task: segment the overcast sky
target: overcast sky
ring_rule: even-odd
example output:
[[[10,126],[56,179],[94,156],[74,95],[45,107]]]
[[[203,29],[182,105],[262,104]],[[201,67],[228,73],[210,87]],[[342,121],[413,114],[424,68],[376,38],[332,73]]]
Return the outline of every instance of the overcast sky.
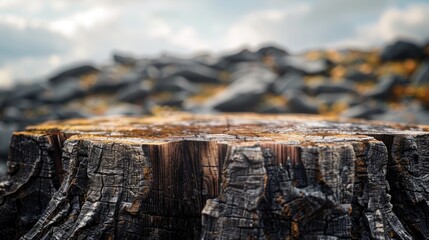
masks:
[[[275,43],[293,52],[316,48],[339,47],[349,46],[363,48],[379,46],[398,37],[409,38],[422,42],[429,39],[429,0],[236,0],[68,0],[0,0],[0,86],[10,86],[19,81],[29,81],[45,76],[61,66],[79,61],[89,60],[99,63],[108,62],[113,51],[127,52],[140,56],[152,56],[164,52],[187,54],[208,50],[214,53],[224,52],[243,47],[254,48],[267,43]]]

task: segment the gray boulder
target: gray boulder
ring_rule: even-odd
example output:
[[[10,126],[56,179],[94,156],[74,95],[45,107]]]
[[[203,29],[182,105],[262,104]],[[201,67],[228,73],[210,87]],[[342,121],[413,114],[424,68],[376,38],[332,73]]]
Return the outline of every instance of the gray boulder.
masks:
[[[134,103],[142,103],[148,96],[151,90],[151,87],[145,82],[141,83],[139,83],[130,85],[119,90],[116,95],[117,96],[117,100],[125,102]]]
[[[371,102],[365,102],[361,104],[352,107],[348,109],[341,114],[342,117],[353,118],[359,118],[370,119],[372,115],[384,113],[387,110],[385,106],[381,104],[374,101],[369,101]]]
[[[381,51],[380,58],[383,61],[390,61],[410,59],[420,59],[424,57],[424,52],[422,48],[416,44],[410,41],[404,40],[399,40],[387,46]]]
[[[264,68],[255,68],[237,77],[231,85],[225,90],[214,96],[206,105],[207,107],[222,111],[230,112],[233,111],[239,112],[246,111],[250,111],[260,102],[261,98],[275,80],[277,76],[271,70]]]
[[[303,92],[301,91],[288,91],[283,94],[283,95],[287,101],[287,106],[290,110],[291,112],[296,113],[315,114],[319,113],[319,107],[318,102],[314,99],[311,98]]]
[[[354,89],[352,84],[348,82],[340,83],[332,83],[328,82],[330,83],[323,83],[312,86],[310,86],[308,90],[311,94],[316,95],[317,95],[325,93],[331,94],[346,93],[356,93],[355,89]]]
[[[190,81],[183,77],[179,76],[173,76],[175,77],[171,77],[163,79],[159,79],[155,84],[154,90],[162,92],[162,91],[175,92],[183,92],[194,93],[198,92],[199,88],[190,82]]]
[[[401,76],[397,75],[388,75],[384,77],[383,77],[379,80],[380,84],[377,85],[374,89],[370,91],[365,94],[365,97],[370,98],[382,100],[388,100],[386,99],[392,98],[393,91],[395,87],[404,86],[410,83],[409,82],[409,81]]]
[[[163,78],[170,78],[179,76],[185,78],[189,81],[193,83],[220,83],[219,77],[219,73],[216,69],[206,66],[199,64],[192,64],[194,65],[178,66],[171,66],[165,67],[161,70]]]
[[[411,81],[413,85],[418,86],[428,86],[429,84],[429,59],[424,61],[423,61],[418,68],[413,74],[411,77]]]
[[[293,71],[290,71],[279,78],[271,85],[270,90],[274,93],[280,95],[287,91],[303,91],[307,88],[304,82],[304,79],[301,73]]]
[[[309,60],[302,56],[297,56],[287,55],[289,56],[275,58],[275,64],[277,69],[281,75],[289,71],[296,71],[301,73],[305,75],[313,75],[326,74],[330,68],[331,64],[328,60],[324,59],[313,60]]]
[[[51,103],[64,103],[84,96],[86,92],[82,86],[78,78],[74,78],[70,77],[61,81],[56,82],[49,85],[48,89],[46,90],[44,94],[41,98],[44,102]]]
[[[77,64],[74,66],[69,66],[60,70],[55,74],[49,78],[49,82],[56,83],[61,82],[59,81],[65,80],[71,78],[79,77],[86,74],[97,72],[99,72],[99,69],[89,63],[83,63],[81,64]]]

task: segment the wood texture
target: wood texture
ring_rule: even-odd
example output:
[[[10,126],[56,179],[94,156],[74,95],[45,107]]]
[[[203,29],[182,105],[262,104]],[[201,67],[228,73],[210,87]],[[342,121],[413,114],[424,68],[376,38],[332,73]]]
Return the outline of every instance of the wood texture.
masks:
[[[0,181],[0,239],[261,239],[429,239],[429,128],[425,126],[408,126],[397,124],[301,115],[263,115],[245,114],[215,115],[209,116],[180,114],[171,116],[134,118],[99,118],[52,122],[30,127],[13,135],[8,165],[9,171],[7,178]]]

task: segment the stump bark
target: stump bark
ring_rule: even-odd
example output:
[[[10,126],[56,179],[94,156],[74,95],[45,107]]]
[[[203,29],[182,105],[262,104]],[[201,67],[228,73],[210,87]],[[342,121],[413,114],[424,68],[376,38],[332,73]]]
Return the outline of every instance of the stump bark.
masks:
[[[11,142],[7,177],[0,182],[0,239],[291,239],[429,239],[429,127],[301,115],[257,115],[253,114],[205,115],[178,114],[173,116],[132,118],[131,117],[82,119],[54,122],[28,127],[26,131],[14,133]]]

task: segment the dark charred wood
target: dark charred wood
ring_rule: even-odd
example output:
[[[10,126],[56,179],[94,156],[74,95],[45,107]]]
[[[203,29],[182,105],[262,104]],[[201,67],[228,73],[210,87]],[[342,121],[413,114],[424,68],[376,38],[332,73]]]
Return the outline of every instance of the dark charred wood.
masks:
[[[326,117],[295,115],[254,115],[250,114],[202,116],[181,114],[171,116],[138,118],[134,117],[83,119],[44,123],[13,134],[8,163],[8,177],[0,182],[0,239],[246,239],[429,239],[429,128],[425,126],[410,126],[380,122],[367,122]]]

